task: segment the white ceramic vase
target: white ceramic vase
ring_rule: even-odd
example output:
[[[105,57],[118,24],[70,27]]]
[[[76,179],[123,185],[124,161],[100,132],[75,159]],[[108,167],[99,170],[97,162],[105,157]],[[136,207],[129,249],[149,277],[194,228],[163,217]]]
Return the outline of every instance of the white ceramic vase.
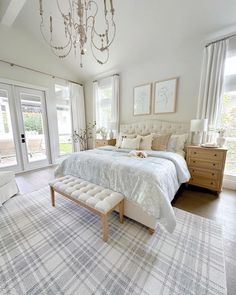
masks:
[[[217,144],[219,147],[223,147],[225,143],[226,139],[223,137],[218,137],[217,140]]]
[[[110,129],[109,135],[109,139],[113,139],[114,137],[113,131],[111,130]]]

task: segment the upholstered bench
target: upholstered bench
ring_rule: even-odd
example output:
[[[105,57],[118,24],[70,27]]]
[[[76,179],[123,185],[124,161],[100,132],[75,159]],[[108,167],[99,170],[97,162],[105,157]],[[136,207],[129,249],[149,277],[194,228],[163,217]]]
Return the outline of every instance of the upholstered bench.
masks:
[[[101,218],[103,236],[103,240],[107,242],[108,236],[108,216],[117,206],[119,209],[119,214],[120,222],[123,223],[124,207],[124,196],[121,194],[84,180],[73,176],[68,175],[54,180],[49,183],[50,188],[51,192],[51,196],[52,206],[55,206],[55,192],[56,192],[73,201],[85,208],[100,216]]]

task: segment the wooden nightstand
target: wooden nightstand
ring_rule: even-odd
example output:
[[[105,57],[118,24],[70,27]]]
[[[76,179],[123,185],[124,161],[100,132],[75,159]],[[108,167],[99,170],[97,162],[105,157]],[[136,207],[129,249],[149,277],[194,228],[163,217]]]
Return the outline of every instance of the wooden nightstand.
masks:
[[[116,143],[116,139],[96,139],[95,143],[95,147],[100,147],[104,146],[109,145],[115,146]]]
[[[210,189],[217,192],[217,193],[221,192],[222,188],[223,175],[225,166],[225,162],[227,151],[227,149],[223,148],[207,148],[196,146],[187,146],[187,162],[188,166],[191,176],[189,183],[190,184]]]

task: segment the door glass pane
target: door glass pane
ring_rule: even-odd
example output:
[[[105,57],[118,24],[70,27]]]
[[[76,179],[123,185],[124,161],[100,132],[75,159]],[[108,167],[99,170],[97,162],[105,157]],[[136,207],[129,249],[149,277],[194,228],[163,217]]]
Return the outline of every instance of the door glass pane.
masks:
[[[8,94],[6,90],[0,89],[0,168],[15,165],[17,164],[16,153],[13,135],[12,125],[11,120],[10,109],[9,105]]]
[[[232,175],[236,175],[236,88],[235,86],[235,91],[227,92],[224,93],[222,105],[221,120],[221,126],[223,126],[226,131],[226,144],[225,144],[228,149],[226,162],[225,173],[228,174]]]
[[[41,99],[39,96],[23,93],[21,93],[20,96],[22,116],[23,116],[23,120],[27,150],[28,161],[31,162],[47,159],[46,150],[43,121]]]
[[[59,154],[60,156],[71,153],[73,152],[72,135],[71,113],[70,101],[69,94],[69,87],[67,86],[59,85],[55,85],[56,98],[57,104],[56,102],[57,116],[58,127],[59,143]]]

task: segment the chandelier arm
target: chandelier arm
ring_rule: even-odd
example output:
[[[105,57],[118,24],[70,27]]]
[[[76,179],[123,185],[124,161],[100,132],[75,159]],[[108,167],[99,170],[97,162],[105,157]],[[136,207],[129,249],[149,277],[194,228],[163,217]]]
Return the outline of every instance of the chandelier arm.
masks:
[[[62,17],[64,18],[64,16],[70,17],[69,16],[69,14],[64,14],[61,8],[61,6],[59,2],[59,0],[56,0],[57,5],[59,12],[60,12]],[[73,8],[71,7],[73,7],[71,1],[72,0],[68,0],[70,8],[70,11],[71,13]]]
[[[70,51],[71,53],[72,45],[73,42],[72,41],[71,35],[68,31],[69,37],[68,41],[66,45],[67,46],[53,46],[53,45],[51,42],[50,45],[51,49],[54,54],[55,55],[60,58],[64,58],[69,55]],[[63,50],[65,51],[64,54],[60,53],[60,51],[61,51]]]
[[[90,47],[91,45],[91,51],[94,58],[98,63],[102,65],[107,63],[109,59],[109,49],[106,49],[107,55],[106,59],[102,61],[100,60],[102,59],[98,59],[95,54],[94,51],[94,49],[91,43]]]
[[[114,22],[113,24],[114,30],[111,41],[105,46],[106,49],[112,44],[115,38],[116,32],[116,27]],[[96,45],[94,41],[94,38],[91,33],[91,42],[93,45],[97,50],[101,51],[101,48],[100,48]],[[93,31],[96,35],[100,37],[94,29]],[[90,28],[93,29],[93,28],[94,27]]]
[[[62,54],[57,53],[57,50],[56,52],[52,46],[51,48],[51,52],[52,50],[53,54],[57,56],[57,57],[62,59],[66,57],[70,54],[72,47],[72,42],[70,42],[70,47],[69,47],[67,52],[63,54]]]
[[[98,50],[100,53],[101,51],[101,50],[96,48],[95,45],[94,47],[92,41],[90,44],[92,54],[94,58],[98,63],[102,65],[103,64],[107,63],[107,62],[109,58],[109,50],[107,47],[106,50],[105,50],[107,54],[107,58],[103,61],[100,60],[102,59],[98,59],[95,54],[94,49],[94,48]],[[91,41],[93,37],[91,34]],[[104,54],[104,50],[102,53]],[[91,33],[92,35],[92,32]]]
[[[62,47],[59,49],[63,50],[61,49],[65,49],[69,46],[70,42],[70,37],[69,39],[67,43],[68,44],[66,44],[62,46],[56,46],[54,43],[53,45],[51,41],[49,42],[44,34],[42,27],[43,29],[43,22],[41,26],[40,24],[40,30],[44,40],[45,40],[45,41],[49,46],[55,48],[53,49],[58,49],[58,47]]]

